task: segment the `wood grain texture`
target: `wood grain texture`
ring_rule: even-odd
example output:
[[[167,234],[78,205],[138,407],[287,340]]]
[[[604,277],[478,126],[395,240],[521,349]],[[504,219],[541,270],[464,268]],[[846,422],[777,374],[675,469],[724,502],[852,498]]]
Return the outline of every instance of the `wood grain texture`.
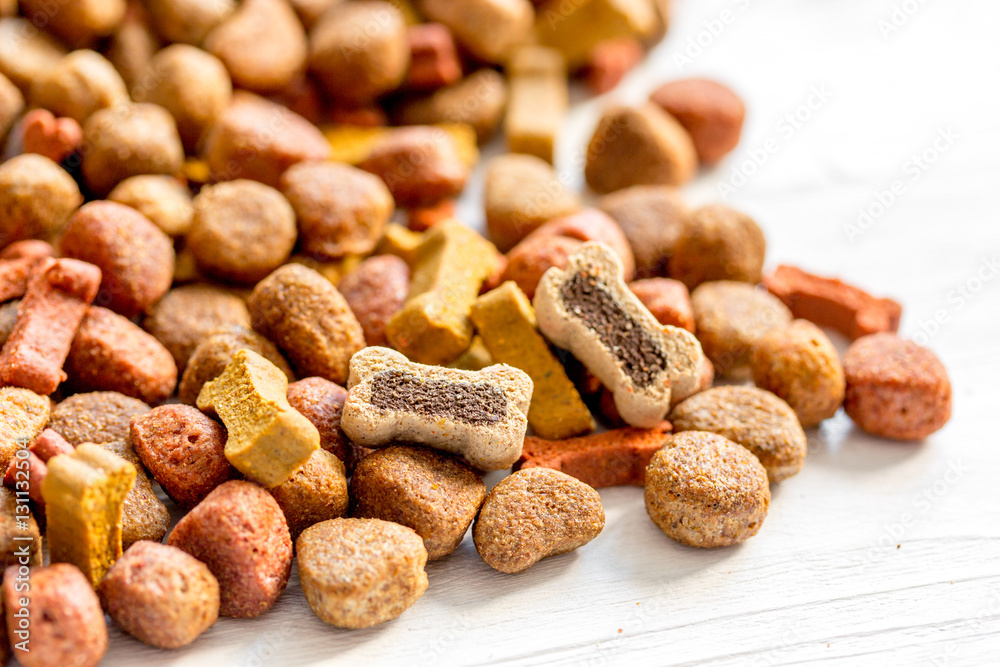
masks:
[[[672,32],[650,59],[609,96],[575,104],[557,153],[559,171],[574,187],[582,184],[580,155],[600,107],[610,99],[639,102],[659,80],[705,74],[728,82],[745,97],[749,113],[743,141],[735,153],[684,191],[695,204],[719,200],[719,184],[769,146],[776,146],[728,200],[756,217],[769,237],[769,266],[784,262],[846,279],[904,303],[903,333],[921,336],[943,358],[953,381],[956,408],[950,425],[921,444],[887,443],[858,432],[842,413],[810,434],[810,453],[803,473],[775,487],[771,510],[758,536],[737,548],[701,552],[672,543],[648,520],[639,488],[608,489],[601,493],[608,519],[603,535],[576,553],[544,561],[521,576],[500,575],[481,563],[468,537],[457,553],[428,567],[430,586],[424,597],[398,620],[370,630],[348,632],[324,626],[306,607],[295,580],[272,611],[255,621],[223,620],[189,649],[167,653],[146,647],[113,630],[108,666],[327,665],[632,665],[763,666],[823,663],[857,665],[980,665],[1000,663],[1000,448],[997,435],[1000,365],[1000,206],[995,195],[1000,177],[997,73],[1000,69],[1000,3],[990,0],[956,2],[740,0],[677,0]],[[904,189],[862,235],[850,238],[845,229],[897,179]],[[728,10],[733,18],[697,58],[681,67],[675,57]],[[476,178],[459,207],[463,220],[481,225],[481,180]],[[920,8],[885,38],[878,21],[889,21],[897,4]],[[935,150],[934,162],[913,175],[913,155]],[[934,148],[936,136],[951,129],[956,139],[942,151]],[[810,118],[792,124],[784,116],[797,113]],[[813,91],[825,87],[829,98],[818,102]],[[503,150],[494,143],[485,156]]]

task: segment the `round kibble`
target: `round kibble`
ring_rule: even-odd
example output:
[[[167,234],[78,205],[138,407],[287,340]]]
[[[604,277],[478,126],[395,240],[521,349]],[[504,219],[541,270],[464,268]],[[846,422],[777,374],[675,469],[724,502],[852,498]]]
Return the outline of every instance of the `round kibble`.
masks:
[[[194,212],[191,195],[187,187],[174,177],[163,175],[138,175],[124,180],[117,185],[108,196],[108,200],[128,206],[137,210],[148,218],[167,235],[171,237],[181,236],[187,232],[191,224]]]
[[[71,215],[84,202],[79,188],[71,176],[58,165],[48,158],[37,154],[22,154],[0,164],[0,248],[21,240],[34,238],[53,239],[61,233]]]
[[[399,258],[391,255],[383,255],[366,259],[342,279],[338,285],[338,290],[347,302],[362,327],[366,343],[371,346],[388,346],[385,330],[388,322],[392,317],[405,303],[409,289],[409,269],[406,263]]]
[[[167,42],[178,42],[195,45],[201,44],[210,31],[218,25],[236,9],[236,0],[215,0],[208,2],[201,0],[145,0],[144,4],[150,13],[153,25]]]
[[[126,0],[79,0],[53,5],[45,0],[19,0],[19,6],[23,15],[68,43],[74,45],[85,45],[110,34],[123,20],[126,10]]]
[[[522,241],[507,254],[507,262],[498,282],[513,280],[529,299],[533,298],[537,286],[545,272],[552,267],[565,268],[571,255],[583,245],[583,241],[562,236],[546,235],[542,236],[533,236]]]
[[[718,82],[706,79],[693,78],[674,81],[665,84],[652,93],[651,100],[673,116],[690,134],[701,162],[710,165],[716,163],[736,147],[739,142],[745,115],[745,107],[739,96],[726,86]]]
[[[695,324],[690,297],[686,286],[678,281],[665,278],[649,278],[629,283],[629,288],[639,299],[661,324],[675,326],[694,332]]]
[[[674,255],[680,239],[683,234],[690,212],[676,189],[668,186],[650,185],[640,185],[621,190],[605,196],[599,202],[600,208],[617,222],[634,252],[636,267],[636,274],[640,279],[667,275],[670,260]]]
[[[766,471],[756,457],[746,449],[717,434],[694,431],[670,436],[667,444],[654,455],[646,471],[645,502],[649,516],[666,535],[688,546],[707,548],[729,546],[744,541],[758,532],[769,507],[770,493]]]
[[[675,245],[674,254],[669,264],[669,276],[685,283],[690,290],[707,281],[731,280],[755,284],[760,282],[766,249],[765,237],[756,222],[749,216],[722,205],[710,205],[697,210],[690,216],[679,239]]]
[[[150,411],[150,406],[140,400],[115,392],[92,392],[72,395],[60,402],[54,407],[49,425],[70,444],[76,446],[86,443],[128,442],[130,438],[129,433],[129,424],[133,417],[143,415]]]
[[[27,97],[34,81],[49,77],[50,73],[56,69],[66,54],[65,47],[45,31],[37,30],[29,20],[22,18],[2,18],[0,22],[0,72],[14,83]]]
[[[348,510],[348,486],[345,467],[342,461],[328,451],[320,449],[314,452],[306,462],[287,480],[269,491],[284,513],[291,537],[294,541],[306,528],[318,523],[343,516]]]
[[[334,383],[319,377],[310,377],[288,384],[287,398],[291,406],[305,416],[319,431],[321,448],[331,453],[350,467],[353,463],[350,443],[340,426],[340,422],[344,404],[347,397],[347,390]]]
[[[129,96],[123,80],[110,62],[98,53],[90,50],[77,50],[63,57],[51,67],[42,72],[33,80],[28,98],[33,106],[47,109],[58,117],[71,117],[83,126],[90,116],[100,110],[129,104]]]
[[[469,167],[461,160],[451,136],[437,127],[414,126],[394,130],[388,133],[374,146],[366,159],[360,164],[361,168],[378,176],[385,182],[393,196],[397,205],[410,208],[434,205],[443,199],[459,195],[463,189],[469,174]]]
[[[121,536],[123,548],[127,549],[136,542],[146,540],[156,542],[160,542],[168,530],[171,520],[169,511],[153,489],[151,481],[139,458],[128,441],[104,442],[100,447],[128,461],[136,470],[136,477],[123,502],[121,525]]]

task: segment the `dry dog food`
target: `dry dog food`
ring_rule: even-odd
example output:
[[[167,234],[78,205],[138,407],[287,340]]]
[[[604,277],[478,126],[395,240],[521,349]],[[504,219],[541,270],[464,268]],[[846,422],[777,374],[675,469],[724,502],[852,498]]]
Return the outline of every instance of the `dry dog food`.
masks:
[[[477,299],[472,311],[472,319],[493,360],[519,368],[527,373],[534,385],[528,420],[534,432],[541,438],[556,440],[588,432],[594,429],[593,418],[560,362],[551,352],[546,341],[538,331],[536,317],[530,302],[521,290],[512,282],[507,282]]]
[[[362,327],[366,344],[373,346],[387,346],[386,328],[390,320],[404,305],[409,291],[410,275],[409,266],[400,258],[389,255],[383,255],[366,259],[344,276],[337,287]]]
[[[45,567],[36,567],[27,572],[15,566],[6,569],[3,580],[3,605],[6,611],[7,634],[18,662],[25,667],[51,667],[55,665],[72,665],[76,667],[97,667],[108,647],[108,632],[101,606],[92,584],[75,566],[58,563]]]
[[[563,269],[568,265],[570,257],[582,247],[584,242],[577,239],[559,235],[545,235],[538,236],[531,235],[520,242],[507,254],[505,264],[496,282],[512,281],[530,298],[534,298],[536,290],[544,274],[551,268]]]
[[[167,544],[185,551],[206,565],[218,581],[220,597],[219,615],[246,619],[256,617],[270,609],[287,584],[292,562],[292,544],[284,517],[279,506],[266,490],[250,482],[229,481],[216,488],[200,503],[179,521],[169,536]]]
[[[585,68],[585,81],[592,94],[603,94],[613,89],[634,67],[640,63],[644,55],[642,45],[635,39],[631,37],[625,37],[614,39],[608,39],[597,43],[590,51]]]
[[[148,9],[158,32],[168,41],[200,45],[209,32],[235,10],[236,4],[235,0],[220,0],[210,3],[205,3],[198,0],[149,0],[143,3]]]
[[[276,343],[287,355],[301,375],[314,375],[342,384],[347,380],[349,359],[365,345],[363,330],[344,299],[333,285],[318,273],[301,265],[290,264],[280,267],[256,286],[248,301],[252,324],[255,330]]]
[[[604,527],[605,516],[599,495],[592,487],[564,473],[546,468],[528,468],[517,471],[500,481],[488,494],[476,519],[473,532],[475,546],[482,559],[495,570],[510,574],[523,572],[542,559],[572,551],[586,544],[596,537]]]
[[[122,509],[121,530],[122,547],[126,549],[136,542],[143,540],[160,541],[166,533],[170,524],[170,512],[153,490],[149,477],[129,442],[110,442],[98,445],[103,449],[116,455],[127,461],[136,471],[135,480],[124,500]]]
[[[122,515],[125,498],[132,486],[136,476],[136,468],[120,457],[96,445],[82,444],[71,453],[54,457],[47,462],[48,469],[42,487],[46,510],[47,537],[51,562],[69,562],[81,570],[95,587],[122,552]]]
[[[293,541],[308,527],[326,520],[342,517],[348,510],[348,488],[345,466],[337,457],[327,451],[321,449],[314,452],[304,464],[284,482],[268,490],[283,511]]]
[[[833,328],[852,340],[868,335],[881,332],[897,332],[902,311],[901,305],[892,299],[874,297],[856,287],[847,284],[835,278],[823,278],[790,266],[780,265],[771,276],[764,276],[764,283],[768,290],[784,302],[795,317],[809,320],[820,326]]]
[[[473,521],[486,495],[486,488],[474,470],[451,456],[427,448],[393,446],[374,451],[359,462],[351,479],[352,516],[390,521],[413,529],[423,540],[428,560],[435,560],[450,554],[457,548]]]
[[[82,128],[76,120],[66,117],[58,118],[46,109],[34,109],[26,114],[21,121],[22,142],[24,153],[35,153],[46,157],[59,164],[79,149],[83,138]],[[0,123],[0,135],[4,135],[3,126]]]
[[[102,275],[100,292],[95,301],[97,305],[109,308],[127,317],[133,317],[161,298],[170,287],[174,270],[174,254],[171,240],[146,217],[134,209],[120,204],[105,201],[86,204],[73,215],[60,242],[60,248],[64,256],[88,262],[100,268]]]
[[[622,428],[580,437],[558,440],[548,440],[538,437],[525,437],[522,455],[514,469],[547,468],[567,474],[594,488],[628,485],[644,486],[646,468],[655,452],[664,446],[672,428],[671,423],[665,421],[651,429]]]
[[[45,428],[31,443],[28,447],[28,454],[26,462],[22,455],[18,455],[12,458],[3,479],[4,485],[9,488],[23,492],[27,486],[28,497],[40,508],[44,508],[44,497],[42,496],[41,485],[47,473],[47,462],[50,458],[62,454],[72,453],[73,447],[55,431],[50,428]],[[32,545],[33,549],[39,545]]]
[[[0,141],[5,141],[9,132],[24,110],[24,98],[20,90],[6,77],[0,74]]]
[[[678,80],[664,84],[653,92],[650,99],[665,110],[679,122],[691,136],[700,161],[706,164],[715,164],[736,147],[739,142],[745,114],[745,107],[740,97],[723,84],[711,80],[694,78]]]
[[[24,154],[10,159],[0,165],[0,209],[5,213],[0,220],[0,247],[5,247],[14,242],[32,238],[51,239],[60,233],[74,211],[83,201],[79,188],[70,175],[49,159],[40,155]]]
[[[44,31],[35,29],[28,19],[16,17],[6,17],[8,12],[2,12],[4,18],[0,18],[0,72],[12,82],[27,97],[33,82],[55,68],[66,54],[66,49],[60,42]]]
[[[862,337],[853,343],[844,356],[843,363],[846,380],[845,411],[858,426],[874,435],[900,440],[920,440],[942,428],[950,418],[952,406],[952,389],[946,368],[932,351],[913,342],[902,339],[891,333],[879,333]]]
[[[672,279],[664,278],[649,278],[628,283],[628,287],[659,322],[664,325],[669,325],[685,329],[693,333],[695,329],[695,324],[691,301],[687,288],[683,283]]]
[[[57,116],[74,118],[82,127],[91,115],[103,109],[128,105],[129,97],[124,83],[112,64],[99,54],[90,50],[78,50],[64,56],[31,79],[28,101],[34,106],[47,109]]]
[[[192,353],[208,334],[227,325],[250,327],[250,315],[244,300],[231,291],[208,284],[194,284],[176,288],[170,291],[151,308],[143,322],[143,328],[157,339],[172,355],[179,371],[183,371]]]
[[[634,252],[637,278],[647,278],[667,275],[670,260],[674,255],[690,214],[678,191],[672,187],[656,185],[640,185],[623,189],[602,197],[599,203],[600,208],[617,222]]]
[[[23,388],[11,387],[1,387],[0,392],[0,468],[5,470],[13,459],[19,446],[17,442],[26,443],[31,442],[45,427],[49,420],[52,407],[50,399]]]
[[[545,0],[538,8],[538,19],[536,23],[536,32],[541,41],[560,50],[573,66],[582,65],[596,45],[607,40],[627,37],[650,38],[657,29],[659,18],[654,10],[653,3],[643,0],[589,0],[585,2],[564,3],[560,0]]]
[[[456,123],[467,124],[474,129],[478,143],[483,144],[493,136],[504,113],[508,97],[507,86],[502,76],[493,69],[484,68],[476,71],[460,81],[422,97],[411,99],[401,103],[394,113],[394,119],[403,125],[432,125],[442,123]],[[414,71],[411,67],[411,76]]]
[[[104,308],[90,306],[72,344],[64,367],[74,388],[78,391],[115,391],[152,404],[160,403],[172,394],[177,383],[177,370],[172,355],[158,341],[127,319]]]
[[[806,436],[794,412],[788,404],[770,392],[758,388],[742,386],[721,386],[706,390],[687,399],[676,406],[669,416],[676,431],[699,431],[716,433],[744,447],[756,456],[767,471],[770,481],[777,482],[797,474],[803,466],[807,451]]]
[[[0,488],[0,555],[5,567],[20,564],[34,566],[42,566],[42,539],[37,522],[26,505],[19,503],[17,493],[7,488]],[[23,491],[18,486],[17,491]]]
[[[469,174],[469,168],[462,160],[450,135],[438,128],[426,126],[415,126],[391,130],[382,136],[374,145],[366,158],[359,166],[363,169],[381,178],[400,207],[416,207],[432,205],[443,199],[458,196],[463,189]]]
[[[660,325],[623,282],[621,262],[608,246],[592,242],[572,256],[566,270],[550,269],[542,279],[534,300],[540,330],[550,341],[572,353],[613,392],[618,413],[629,425],[651,428],[657,425],[669,409],[672,391],[687,395],[697,386],[702,353],[696,338],[686,330]]]
[[[754,345],[750,364],[754,383],[759,387],[773,393],[787,402],[795,412],[803,428],[809,428],[834,415],[843,402],[845,390],[844,372],[836,349],[820,328],[806,320],[794,320],[789,326],[765,333]]]
[[[69,44],[78,46],[88,44],[111,33],[122,21],[126,8],[125,0],[82,0],[64,5],[59,5],[54,8],[42,0],[19,0],[19,8],[24,15],[46,28]]]
[[[219,583],[206,565],[176,547],[142,540],[131,546],[114,565],[97,589],[103,607],[118,626],[133,637],[158,648],[171,649],[188,645],[216,622],[219,612]]]
[[[766,242],[763,234],[756,222],[748,216],[723,205],[710,205],[697,210],[691,214],[674,249],[674,254],[669,266],[669,276],[685,283],[692,290],[703,282],[725,280],[739,281],[755,284],[761,280],[761,271],[766,250]]]
[[[719,435],[697,431],[670,436],[668,444],[653,456],[646,473],[645,502],[649,516],[666,535],[688,546],[707,548],[729,546],[744,541],[757,533],[766,515],[771,500],[766,470],[751,452]]]
[[[417,601],[427,588],[428,583],[425,568],[427,553],[420,537],[411,529],[389,521],[351,518],[325,521],[308,528],[296,542],[297,564],[303,592],[311,609],[324,622],[341,628],[358,629],[370,627],[396,618]]]
[[[150,83],[145,78],[148,65],[162,44],[154,31],[146,3],[127,3],[124,19],[104,44],[103,53],[120,74],[129,92],[138,98],[142,98],[141,91]]]
[[[221,425],[194,408],[186,405],[166,405],[132,417],[130,425],[130,442],[141,461],[170,498],[182,508],[189,509],[201,502],[212,490],[230,478],[233,469],[224,454],[227,432]]]
[[[705,353],[712,361],[721,377],[741,379],[749,376],[749,364],[752,351],[758,340],[769,331],[786,327],[792,320],[791,313],[777,298],[746,283],[729,281],[716,281],[702,284],[692,292],[691,299],[697,336]]]
[[[319,377],[311,377],[288,384],[287,397],[290,405],[308,419],[318,429],[320,436],[320,447],[334,455],[348,466],[352,465],[350,444],[340,425],[344,403],[347,398],[347,392],[343,387]]]
[[[463,370],[477,371],[487,367],[493,365],[494,361],[481,336],[474,336],[468,349],[453,362],[447,365],[448,367]]]
[[[74,446],[86,443],[103,443],[129,440],[129,425],[132,418],[150,412],[150,406],[140,400],[115,392],[93,392],[72,395],[57,404],[52,411],[49,426],[70,444]]]
[[[204,188],[194,199],[194,217],[186,239],[200,269],[222,279],[251,284],[261,279],[283,264],[288,259],[297,238],[295,213],[288,201],[276,189],[248,180],[236,180]]]
[[[27,290],[29,280],[39,265],[47,257],[25,257],[17,256],[7,257],[0,257],[0,299],[20,299]],[[31,241],[21,241],[11,245],[7,249],[16,249],[26,243],[34,243]]]
[[[165,234],[172,237],[185,235],[190,228],[194,213],[191,194],[186,186],[173,176],[157,175],[139,175],[123,180],[108,195],[108,200],[136,209],[157,226]]]
[[[457,3],[450,0],[422,0],[417,4],[422,13],[432,20],[443,24],[451,30],[455,37],[468,51],[481,60],[494,63],[502,63],[514,47],[529,40],[534,14],[531,3],[527,0],[473,0]]]
[[[436,23],[422,23],[407,27],[407,40],[410,50],[411,62],[405,78],[405,87],[411,89],[433,89],[449,86],[462,78],[462,69],[452,35],[446,26]]]
[[[517,460],[527,425],[527,412],[532,393],[532,381],[523,371],[504,365],[496,365],[476,372],[422,365],[411,362],[397,352],[384,348],[366,348],[351,359],[348,399],[344,406],[341,424],[346,435],[357,445],[375,447],[398,441],[426,444],[460,456],[481,470],[501,470],[509,467]]]
[[[561,54],[556,50],[540,46],[526,46],[515,51],[510,58],[508,65],[509,77],[509,99],[504,124],[504,129],[510,151],[536,156],[549,163],[553,164],[557,136],[564,123],[569,97],[566,75],[566,63]]]
[[[649,104],[639,107],[616,106],[605,110],[587,148],[585,175],[588,185],[598,193],[606,193],[637,185],[682,185],[693,177],[697,168],[697,157],[691,137],[678,122],[657,106]]]
[[[286,481],[319,447],[319,435],[315,426],[289,405],[286,396],[288,381],[280,369],[256,353],[244,348],[236,353],[221,375],[205,384],[200,391],[197,401],[198,409],[216,412],[229,430],[224,452],[227,459],[243,474],[267,487],[274,487]]]

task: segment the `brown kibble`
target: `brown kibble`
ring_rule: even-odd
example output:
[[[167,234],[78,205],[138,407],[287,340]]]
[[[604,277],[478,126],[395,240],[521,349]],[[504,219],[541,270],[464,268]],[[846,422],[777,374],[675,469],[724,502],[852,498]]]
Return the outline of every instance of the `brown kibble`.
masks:
[[[163,233],[171,237],[183,236],[190,228],[194,212],[191,194],[187,187],[174,177],[163,175],[139,175],[123,180],[112,190],[107,199],[135,209],[152,221]]]
[[[851,340],[879,332],[897,332],[902,311],[901,305],[892,299],[874,297],[858,288],[834,278],[823,278],[790,266],[780,265],[771,276],[764,276],[764,283],[768,290],[788,306],[795,317],[808,320],[820,326],[833,328]]]
[[[390,130],[374,146],[368,156],[359,166],[363,169],[380,177],[387,186],[398,205],[405,207],[415,207],[433,204],[445,198],[458,196],[463,189],[469,174],[469,168],[460,158],[452,138],[444,131],[438,128],[418,126]]]
[[[525,437],[523,452],[514,470],[537,468],[553,469],[571,476],[594,488],[601,488],[627,485],[644,486],[646,469],[654,453],[663,447],[672,429],[670,422],[665,421],[653,429],[624,428],[578,437],[561,440],[547,440],[535,437]]]
[[[32,153],[42,155],[59,164],[79,149],[83,139],[82,128],[76,120],[66,117],[56,118],[48,109],[34,109],[26,114],[21,122],[22,142],[24,153]]]
[[[0,73],[0,141],[5,141],[8,133],[24,110],[25,101],[21,92],[7,77]]]
[[[585,68],[585,80],[588,87],[593,94],[598,95],[603,94],[611,90],[637,65],[641,62],[644,55],[641,43],[633,37],[614,38],[598,42],[590,52]]]
[[[544,235],[542,236],[531,236],[518,243],[507,255],[507,262],[497,282],[514,281],[529,299],[533,298],[537,286],[545,272],[552,267],[565,268],[570,257],[584,244],[578,239],[555,235]]]
[[[34,154],[25,154],[11,158],[0,165],[0,247],[5,247],[17,241],[35,238],[50,240],[59,235],[72,214],[83,201],[79,188],[71,176],[48,158]]]
[[[605,516],[599,495],[592,487],[564,473],[546,468],[527,468],[513,473],[499,482],[486,497],[473,528],[473,538],[477,550],[484,561],[498,571],[511,574],[525,571],[541,559],[575,550],[595,538],[604,527]]]
[[[419,4],[420,11],[430,19],[443,24],[451,30],[457,40],[471,53],[478,58],[493,63],[501,63],[513,48],[529,40],[534,14],[531,3],[526,0],[472,0],[465,2],[455,2],[451,0],[422,0]]]
[[[93,392],[72,395],[57,404],[52,411],[50,427],[71,445],[76,446],[87,443],[129,442],[129,425],[132,418],[149,412],[151,407],[137,399],[115,392]]]
[[[673,81],[663,85],[653,92],[650,99],[674,117],[690,133],[700,161],[710,165],[717,163],[739,143],[746,108],[739,96],[723,84],[707,79],[692,78]]]
[[[201,0],[145,0],[144,4],[152,16],[153,24],[166,41],[198,45],[202,43],[209,32],[229,16],[236,8],[236,0],[215,0],[208,2]]]
[[[704,431],[718,434],[744,447],[754,454],[767,471],[770,481],[779,482],[798,473],[804,464],[807,451],[807,439],[795,413],[786,402],[764,389],[742,386],[719,386],[699,393],[678,404],[669,416],[676,431]]]
[[[140,460],[129,443],[125,442],[110,442],[98,445],[103,449],[116,455],[128,462],[136,471],[135,479],[123,502],[121,518],[121,540],[123,549],[127,549],[136,542],[144,540],[160,542],[167,532],[171,522],[169,511],[153,490],[151,481]]]
[[[755,284],[760,282],[766,249],[766,242],[762,230],[752,218],[726,206],[717,204],[704,207],[691,214],[675,247],[673,257],[669,264],[669,276],[685,283],[692,290],[703,282],[711,281],[730,280]]]
[[[166,405],[133,417],[130,426],[130,440],[137,455],[170,498],[182,508],[191,509],[203,500],[210,492],[230,478],[233,469],[224,455],[227,434],[224,427],[195,408],[185,405]]]
[[[843,364],[846,380],[845,411],[858,426],[873,435],[899,440],[920,440],[942,428],[951,417],[952,401],[952,388],[946,369],[936,355],[929,349],[890,333],[878,333],[860,338],[851,345],[844,357]]]
[[[126,0],[79,0],[53,5],[45,0],[19,0],[19,7],[22,14],[38,26],[43,27],[70,45],[80,46],[89,44],[112,33],[124,18],[126,7]]]
[[[373,250],[394,210],[393,198],[385,184],[377,177],[349,165],[329,162],[307,162],[292,166],[281,178],[281,190],[290,203],[296,214],[302,252],[314,258],[337,258],[350,254],[369,254]]]
[[[407,38],[410,49],[411,61],[405,80],[405,87],[412,89],[433,89],[448,86],[462,78],[462,70],[452,35],[446,26],[438,23],[422,23],[407,27]]]
[[[334,519],[311,526],[299,538],[296,545],[298,569],[303,592],[311,609],[324,622],[341,628],[358,629],[370,627],[396,618],[417,601],[427,588],[427,576],[424,570],[427,554],[420,537],[410,529],[395,523],[374,519]]]
[[[353,467],[353,458],[350,443],[340,426],[340,421],[347,392],[343,387],[319,377],[311,377],[288,384],[287,398],[291,406],[312,422],[319,432],[321,448],[329,452],[346,464],[349,468]]]
[[[343,516],[348,510],[348,485],[344,463],[330,452],[321,449],[312,453],[309,459],[287,480],[279,485],[268,489],[283,511],[293,542],[307,528],[318,523]]]
[[[0,22],[0,72],[19,88],[26,98],[34,81],[47,76],[55,70],[66,53],[65,47],[46,32],[36,29],[30,21],[24,18],[2,18]]]
[[[91,115],[100,110],[129,104],[129,96],[123,80],[111,63],[98,53],[90,50],[78,50],[64,56],[36,74],[31,80],[28,98],[32,106],[47,109],[58,117],[70,117],[83,126]]]
[[[681,282],[666,278],[650,278],[629,283],[629,288],[661,324],[679,327],[695,333],[695,322],[690,297],[686,286]]]
[[[134,95],[150,84],[144,78],[149,63],[161,47],[161,43],[155,32],[145,3],[134,0],[128,0],[124,19],[107,41],[102,51],[121,76],[128,90]]]
[[[409,269],[406,263],[397,257],[389,255],[368,258],[344,277],[337,287],[360,324],[367,344],[377,346],[387,346],[385,331],[387,323],[404,304],[409,290]]]
[[[101,287],[94,302],[128,317],[133,317],[160,299],[170,287],[174,269],[174,251],[170,239],[146,217],[134,209],[113,202],[95,201],[83,206],[73,215],[60,242],[61,254],[96,265],[102,272]]]
[[[292,544],[284,517],[276,501],[262,488],[250,482],[230,481],[219,486],[177,523],[166,543],[181,549],[206,564],[218,581],[220,590],[220,615],[242,618],[253,618],[269,610],[287,585],[292,563]]]
[[[19,459],[11,464],[8,474],[13,470],[17,479],[4,483],[10,488],[0,488],[0,559],[5,567],[21,565],[42,566],[42,537],[37,523],[30,510],[18,499],[23,497],[13,491],[16,482],[23,483],[25,476],[34,489],[41,483],[32,478],[32,471]],[[6,628],[0,628],[0,634],[6,634]],[[18,462],[22,466],[18,469],[13,468]],[[41,463],[43,470],[45,465]]]
[[[627,282],[633,278],[635,271],[634,257],[628,241],[615,221],[606,214],[594,208],[585,208],[572,214],[550,220],[529,235],[533,237],[556,235],[576,239],[582,242],[601,242],[611,248],[623,264],[623,277]]]
[[[757,533],[766,515],[771,500],[766,471],[759,461],[746,449],[716,434],[693,431],[670,436],[668,445],[655,454],[647,470],[645,501],[648,514],[660,529],[671,538],[689,546],[704,548],[731,546],[747,539]]]
[[[844,400],[845,386],[844,372],[836,349],[820,328],[806,320],[794,320],[789,326],[766,333],[755,343],[751,358],[751,367],[754,383],[759,387],[773,393],[790,405],[804,428],[810,428],[835,414]]]
[[[371,453],[359,462],[351,479],[352,516],[381,519],[412,528],[424,541],[428,560],[436,560],[453,552],[461,542],[486,496],[486,489],[479,476],[471,467],[449,455],[422,447],[390,446]]]
[[[673,187],[656,185],[648,186],[640,185],[620,190],[600,198],[599,207],[616,221],[627,239],[635,255],[637,278],[649,278],[667,275],[669,264],[683,235],[690,212],[677,190]]]
[[[203,188],[194,200],[194,216],[187,237],[187,247],[191,249],[200,268],[222,279],[252,284],[266,276],[287,260],[295,244],[296,234],[295,213],[286,199],[274,188],[249,180],[237,180]]]
[[[115,564],[97,589],[103,607],[119,627],[133,637],[158,648],[170,649],[188,645],[217,621],[219,610],[219,583],[206,565],[177,548],[149,541],[140,541],[129,548]]]
[[[503,115],[507,100],[507,86],[502,76],[493,69],[483,68],[454,84],[423,96],[403,102],[395,112],[395,119],[402,125],[430,125],[442,123],[461,123],[469,125],[475,130],[478,143],[483,144],[493,136]]]

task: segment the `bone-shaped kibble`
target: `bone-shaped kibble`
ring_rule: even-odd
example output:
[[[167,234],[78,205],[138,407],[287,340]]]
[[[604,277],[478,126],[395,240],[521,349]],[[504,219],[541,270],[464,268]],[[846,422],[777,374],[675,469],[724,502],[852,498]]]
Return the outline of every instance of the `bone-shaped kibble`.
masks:
[[[533,388],[531,378],[522,371],[505,365],[494,365],[477,372],[423,365],[408,361],[402,354],[386,348],[370,347],[355,354],[350,362],[349,393],[342,414],[341,427],[354,444],[366,447],[376,447],[400,441],[425,444],[463,457],[471,464],[484,471],[508,469],[519,458],[527,424],[527,414]]]
[[[615,404],[623,420],[632,426],[651,428],[656,426],[670,408],[671,390],[687,396],[695,391],[703,356],[700,344],[690,332],[676,327],[661,325],[624,283],[622,263],[612,249],[602,243],[587,243],[571,256],[565,270],[553,267],[544,274],[533,299],[540,330],[554,344],[571,352],[613,393]]]
[[[203,386],[196,402],[200,410],[215,410],[229,431],[224,453],[232,465],[253,481],[270,488],[283,483],[299,469],[319,447],[320,438],[317,428],[305,417],[291,406],[286,397],[288,381],[284,373],[264,357],[248,349],[242,349],[236,353],[221,375]]]

